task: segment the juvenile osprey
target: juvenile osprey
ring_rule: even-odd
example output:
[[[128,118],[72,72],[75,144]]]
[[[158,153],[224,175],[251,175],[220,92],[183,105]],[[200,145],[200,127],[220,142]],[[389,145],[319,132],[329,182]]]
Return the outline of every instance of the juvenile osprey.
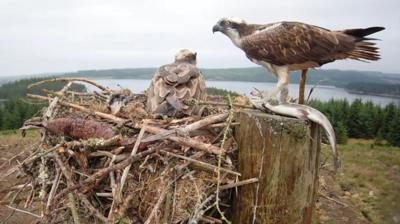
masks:
[[[204,80],[200,70],[196,66],[197,59],[196,61],[197,54],[185,49],[178,52],[175,56],[175,62],[161,66],[157,71],[152,80],[149,88],[147,92],[148,99],[147,100],[147,106],[148,110],[157,116],[162,115],[181,117],[185,115],[189,115],[196,112],[197,108],[188,106],[183,103],[183,101],[188,99],[205,100],[206,96],[206,89]]]
[[[339,59],[353,59],[362,61],[369,60],[374,61],[380,59],[378,48],[374,46],[375,43],[368,41],[374,39],[365,37],[369,35],[384,29],[384,27],[372,27],[364,29],[352,29],[333,31],[320,27],[298,22],[279,22],[262,25],[256,24],[249,24],[241,19],[230,19],[222,18],[213,28],[213,33],[218,31],[221,32],[230,38],[234,45],[243,50],[251,61],[264,67],[274,74],[278,79],[277,87],[267,95],[268,98],[276,98],[277,94],[281,91],[281,99],[286,102],[288,95],[287,87],[289,80],[289,71],[302,70],[302,78],[300,82],[299,103],[304,103],[304,88],[306,76],[308,68],[314,68]]]

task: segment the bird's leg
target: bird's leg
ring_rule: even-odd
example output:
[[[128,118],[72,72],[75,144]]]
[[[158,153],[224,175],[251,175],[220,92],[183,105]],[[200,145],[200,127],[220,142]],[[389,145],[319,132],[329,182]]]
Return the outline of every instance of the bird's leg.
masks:
[[[304,97],[305,90],[305,86],[307,75],[308,69],[303,69],[301,75],[300,83],[299,88],[299,96],[298,103],[300,104],[304,104],[304,100],[305,96]]]
[[[292,100],[290,98],[288,95],[289,90],[288,89],[287,85],[285,85],[282,89],[280,93],[280,102],[282,103],[286,103]]]
[[[288,70],[285,68],[281,69],[276,69],[276,74],[278,78],[277,86],[271,91],[262,91],[260,95],[261,95],[262,100],[266,103],[271,104],[278,104],[279,102],[277,96],[280,92],[280,101],[283,103],[287,103],[289,98],[288,95],[288,83],[289,79]]]

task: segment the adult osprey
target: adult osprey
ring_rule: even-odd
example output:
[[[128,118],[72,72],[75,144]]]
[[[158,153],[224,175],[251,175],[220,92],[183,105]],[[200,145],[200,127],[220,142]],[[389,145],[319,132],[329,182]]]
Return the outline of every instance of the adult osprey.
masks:
[[[219,31],[229,37],[234,44],[245,52],[247,57],[253,62],[266,68],[278,78],[277,87],[268,94],[268,98],[275,98],[280,91],[281,93],[281,99],[286,102],[288,95],[287,87],[289,80],[289,71],[302,70],[302,75],[300,83],[299,99],[299,103],[304,103],[304,90],[306,75],[309,68],[314,68],[339,59],[353,59],[362,61],[369,60],[374,61],[380,59],[378,48],[374,46],[375,43],[368,41],[374,39],[365,37],[369,35],[384,29],[384,27],[372,27],[364,29],[352,29],[333,31],[320,27],[298,22],[279,22],[262,25],[258,24],[249,24],[241,19],[230,19],[222,18],[213,28],[213,33]]]

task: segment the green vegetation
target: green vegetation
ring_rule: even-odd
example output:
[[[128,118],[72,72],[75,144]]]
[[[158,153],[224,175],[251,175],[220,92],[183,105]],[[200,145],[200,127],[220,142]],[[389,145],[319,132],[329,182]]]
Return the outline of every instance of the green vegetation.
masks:
[[[348,137],[353,138],[376,139],[375,144],[379,145],[384,143],[385,140],[392,145],[396,146],[400,146],[400,107],[392,103],[384,107],[378,105],[374,105],[371,101],[365,103],[358,99],[350,103],[346,100],[331,100],[327,102],[315,101],[311,101],[309,105],[319,110],[328,117],[335,129],[338,143],[345,143]]]
[[[214,95],[225,96],[229,94],[231,96],[238,96],[239,94],[233,91],[225,90],[226,89],[221,89],[213,87],[208,87],[207,89],[206,87],[207,94],[210,95]]]
[[[397,223],[394,219],[399,216],[400,206],[400,148],[384,146],[376,146],[373,141],[363,141],[350,139],[348,144],[339,146],[343,167],[341,171],[337,176],[337,180],[342,190],[347,193],[342,197],[351,201],[362,213],[367,219],[373,223]]]
[[[37,104],[26,102],[23,98],[15,97],[9,99],[0,105],[0,130],[4,130],[15,129],[21,127],[23,123],[26,119],[30,118],[47,104]]]
[[[55,90],[57,91],[61,89],[65,84],[66,83],[58,82],[46,83],[42,85],[34,87],[30,89],[27,88],[29,84],[37,82],[46,79],[51,78],[53,77],[47,77],[45,78],[36,78],[22,79],[17,81],[11,82],[6,83],[0,86],[0,99],[7,99],[15,97],[25,97],[27,93],[41,94],[43,95],[44,94],[42,90],[42,89]],[[86,89],[87,88],[83,85],[79,84],[75,84],[71,86],[71,89],[77,91],[85,91]]]
[[[26,93],[44,94],[41,89],[45,89],[57,91],[61,89],[65,84],[60,82],[54,83],[48,83],[28,90],[27,86],[32,83],[43,80],[48,78],[30,78],[4,84],[0,86],[0,130],[7,130],[20,128],[25,120],[31,117],[37,113],[40,109],[47,105],[44,103],[36,103],[30,102],[25,99]],[[78,91],[85,91],[86,89],[84,85],[80,84],[75,84],[71,86],[71,90]]]

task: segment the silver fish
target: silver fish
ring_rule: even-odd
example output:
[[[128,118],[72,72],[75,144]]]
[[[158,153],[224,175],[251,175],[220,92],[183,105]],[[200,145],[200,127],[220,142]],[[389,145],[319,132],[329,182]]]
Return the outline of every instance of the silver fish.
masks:
[[[291,103],[273,103],[273,101],[261,100],[256,100],[252,99],[251,101],[255,107],[262,110],[266,109],[274,113],[288,116],[293,117],[304,120],[309,120],[321,125],[324,129],[327,135],[334,157],[334,166],[336,170],[341,167],[341,162],[339,156],[339,154],[337,150],[335,133],[333,128],[330,122],[326,116],[316,109],[309,106]]]

